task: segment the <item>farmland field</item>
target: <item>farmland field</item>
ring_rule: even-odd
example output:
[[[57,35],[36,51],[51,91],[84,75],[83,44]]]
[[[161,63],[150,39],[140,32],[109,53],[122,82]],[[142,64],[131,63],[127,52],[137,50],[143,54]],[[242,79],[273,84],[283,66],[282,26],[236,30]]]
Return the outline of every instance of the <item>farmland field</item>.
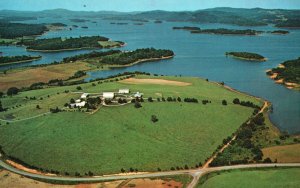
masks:
[[[143,84],[132,84],[117,82],[110,82],[94,85],[90,83],[82,84],[82,92],[99,93],[105,91],[116,91],[120,88],[129,88],[132,92],[139,91],[144,93],[144,97],[166,97],[197,98],[200,103],[172,102],[142,102],[142,108],[135,108],[133,104],[116,107],[102,107],[95,113],[91,115],[81,111],[56,113],[18,122],[4,123],[0,126],[0,141],[2,148],[7,154],[15,157],[29,164],[45,169],[53,169],[62,173],[67,172],[73,175],[76,171],[82,174],[91,171],[96,174],[104,174],[119,173],[121,168],[127,171],[131,168],[143,171],[170,170],[171,167],[182,167],[186,165],[193,167],[208,158],[223,140],[237,130],[239,126],[251,116],[253,108],[232,104],[234,98],[251,101],[261,106],[261,101],[255,98],[227,90],[222,86],[197,78],[161,77],[139,76],[135,78],[153,78],[191,83],[185,86],[165,85],[149,83]],[[8,117],[13,120],[26,118],[46,112],[57,106],[60,108],[72,98],[80,97],[71,91],[77,91],[75,86],[65,86],[24,92],[15,96],[2,99],[3,106],[10,109],[0,114],[3,119]],[[24,96],[34,96],[38,99],[43,98],[42,100],[27,100]],[[154,123],[150,120],[152,115],[157,115],[158,122]],[[205,99],[212,101],[204,106],[200,101]],[[228,105],[222,105],[222,99],[227,100]],[[34,108],[38,104],[42,109]],[[66,89],[70,92],[65,93]]]
[[[71,76],[73,76],[76,71],[81,70],[89,70],[90,68],[88,64],[87,63],[79,62],[75,62],[77,63],[67,64],[63,64],[53,65],[42,67],[33,68],[12,70],[7,72],[6,74],[0,74],[0,91],[5,91],[9,88],[12,87],[16,87],[20,88],[22,87],[29,86],[34,83],[39,82],[47,82],[52,79],[65,79]]]
[[[273,161],[278,160],[276,161],[281,163],[284,162],[300,162],[300,144],[292,144],[292,145],[274,146],[273,147],[263,148],[262,150],[265,157],[269,157]]]
[[[222,172],[218,174],[216,173],[202,184],[198,184],[198,188],[211,188],[215,187],[230,188],[238,188],[242,187],[253,188],[263,188],[267,187],[278,188],[285,187],[294,188],[299,187],[300,181],[299,177],[300,175],[300,168],[291,168],[289,169],[277,169],[255,170],[236,170],[228,172]]]

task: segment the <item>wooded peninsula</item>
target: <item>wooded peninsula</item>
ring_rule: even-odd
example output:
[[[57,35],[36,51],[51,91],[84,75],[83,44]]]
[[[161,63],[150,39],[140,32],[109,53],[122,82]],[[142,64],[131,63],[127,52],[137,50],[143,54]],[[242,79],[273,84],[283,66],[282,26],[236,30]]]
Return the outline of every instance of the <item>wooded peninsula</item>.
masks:
[[[29,56],[23,55],[21,56],[0,56],[0,66],[3,65],[10,64],[19,63],[28,62],[40,59],[43,57],[41,56]]]
[[[282,63],[277,67],[267,71],[266,74],[269,75],[270,78],[276,81],[276,83],[284,84],[287,87],[291,89],[296,88],[300,88],[300,57],[297,58],[299,59],[289,60]]]
[[[31,41],[25,41],[21,43],[18,43],[27,46],[27,50],[32,51],[50,52],[55,51],[75,50],[82,49],[104,48],[108,46],[111,47],[119,47],[123,45],[124,43],[120,41],[117,42],[113,41],[109,41],[109,38],[104,37],[100,36],[90,36],[92,37],[66,38],[57,37],[59,38],[41,39],[39,39]],[[100,44],[102,43],[100,42],[106,42],[105,46]]]

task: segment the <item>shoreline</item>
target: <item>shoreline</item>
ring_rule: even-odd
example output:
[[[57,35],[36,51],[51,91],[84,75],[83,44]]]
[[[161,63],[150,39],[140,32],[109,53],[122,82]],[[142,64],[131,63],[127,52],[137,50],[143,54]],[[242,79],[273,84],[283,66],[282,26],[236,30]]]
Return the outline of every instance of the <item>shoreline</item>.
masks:
[[[30,49],[26,48],[26,51],[33,52],[38,52],[51,53],[60,52],[69,51],[84,50],[94,50],[103,49],[118,48],[122,47],[125,45],[120,45],[120,46],[104,47],[89,47],[73,48],[66,49],[52,50],[38,50]]]
[[[280,79],[276,80],[276,79],[279,74],[278,73],[274,73],[273,74],[272,69],[269,69],[264,72],[269,73],[271,73],[270,75],[268,74],[267,75],[269,78],[273,80],[276,84],[280,84],[285,86],[288,89],[292,89],[296,90],[300,89],[300,84],[295,83],[291,82],[287,82],[283,79]],[[280,64],[276,67],[279,68],[284,68],[286,67],[282,64]]]
[[[231,92],[237,93],[240,94],[254,98],[262,102],[261,108],[259,113],[261,113],[266,114],[265,118],[268,118],[270,121],[272,126],[278,130],[280,132],[282,132],[271,120],[269,117],[270,108],[269,107],[273,104],[267,100],[260,97],[255,96],[235,89],[227,85],[223,85],[215,81],[207,81],[210,83],[218,86],[224,88],[222,89],[228,90]],[[34,174],[42,175],[50,177],[74,177],[72,176],[65,176],[61,174],[60,175],[52,174],[48,172],[44,172],[31,168],[25,166],[10,159],[3,161],[7,164],[14,167],[14,168],[27,172]],[[95,175],[91,178],[96,177],[102,177],[114,175],[121,175],[116,173],[114,174],[109,174],[100,175]],[[138,172],[138,174],[141,174],[148,173],[150,172]],[[205,79],[201,77],[196,77],[204,80],[206,80]],[[156,172],[158,171],[154,171],[154,173]],[[169,58],[171,57],[169,56],[168,56]],[[135,174],[137,173],[132,173]],[[1,153],[0,155],[1,157]]]
[[[263,62],[267,61],[269,59],[265,58],[261,59],[250,58],[246,58],[233,55],[227,54],[229,55],[225,55],[228,56],[238,59],[250,61]]]
[[[156,58],[142,59],[129,64],[123,65],[108,65],[108,68],[115,69],[113,68],[118,68],[129,67],[140,63],[147,62],[158,61],[162,60],[169,59],[173,58],[175,55],[171,56],[164,56],[160,58]]]
[[[2,66],[14,64],[24,63],[29,62],[36,61],[42,59],[42,56],[34,58],[33,59],[25,60],[18,61],[5,63],[0,64],[0,66]]]

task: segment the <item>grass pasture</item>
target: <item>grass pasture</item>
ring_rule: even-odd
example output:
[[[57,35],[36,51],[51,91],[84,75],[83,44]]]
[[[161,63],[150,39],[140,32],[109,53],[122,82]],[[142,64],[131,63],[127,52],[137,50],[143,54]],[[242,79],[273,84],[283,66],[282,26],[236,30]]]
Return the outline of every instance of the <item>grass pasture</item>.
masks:
[[[81,70],[89,70],[90,68],[88,64],[87,63],[79,62],[75,62],[77,63],[67,64],[49,65],[49,66],[33,68],[24,69],[20,69],[9,71],[8,70],[6,74],[0,74],[0,91],[5,91],[9,88],[11,87],[15,87],[19,88],[22,87],[29,86],[34,83],[39,82],[47,82],[52,79],[65,79],[71,76],[73,76],[76,71]]]
[[[209,179],[208,179],[200,184],[198,184],[197,188],[213,188],[217,187],[228,188],[238,188],[242,187],[253,188],[266,188],[264,187],[280,188],[284,187],[295,188],[299,187],[300,181],[299,177],[300,177],[300,168],[279,168],[277,169],[251,170],[235,170],[209,174]]]
[[[136,109],[133,104],[119,107],[102,107],[92,115],[81,112],[62,112],[39,117],[33,119],[0,125],[0,142],[3,149],[6,153],[20,159],[29,164],[46,169],[54,169],[62,173],[67,172],[73,175],[76,171],[81,174],[90,171],[96,174],[104,174],[119,173],[122,167],[127,171],[131,168],[141,171],[156,171],[158,167],[162,170],[168,170],[172,167],[183,167],[187,165],[194,168],[199,162],[203,163],[212,153],[223,140],[237,130],[237,128],[251,116],[254,109],[232,104],[232,100],[237,97],[241,100],[250,100],[257,104],[262,104],[258,99],[227,90],[220,86],[198,78],[161,77],[162,79],[186,82],[192,84],[185,86],[146,84],[129,84],[118,82],[111,82],[93,85],[91,83],[81,84],[82,91],[93,93],[107,91],[115,91],[121,88],[128,88],[132,91],[138,91],[143,92],[145,97],[151,97],[155,99],[162,96],[166,97],[193,97],[198,99],[200,103],[170,102],[142,102],[142,108]],[[78,97],[70,91],[77,91],[75,85],[24,92],[16,96],[3,98],[2,102],[3,106],[12,106],[18,104],[23,105],[15,109],[11,109],[3,113],[11,113],[14,117],[22,119],[32,114],[37,114],[41,111],[34,108],[37,103],[46,111],[51,105],[61,107],[72,98]],[[24,96],[30,96],[43,97],[43,100],[28,101],[24,102]],[[155,123],[151,122],[151,115],[156,115],[159,120]],[[211,103],[205,105],[201,104],[202,99],[211,100]],[[139,76],[136,78],[154,78],[159,79],[160,77]],[[220,104],[223,99],[227,100],[228,106]],[[50,99],[44,98],[50,93]],[[63,92],[68,89],[70,93]]]
[[[277,162],[282,163],[287,163],[292,162],[290,163],[296,162],[300,162],[300,144],[292,144],[290,145],[276,146],[265,148],[262,149],[263,153],[265,158],[268,157],[273,161],[277,160]]]

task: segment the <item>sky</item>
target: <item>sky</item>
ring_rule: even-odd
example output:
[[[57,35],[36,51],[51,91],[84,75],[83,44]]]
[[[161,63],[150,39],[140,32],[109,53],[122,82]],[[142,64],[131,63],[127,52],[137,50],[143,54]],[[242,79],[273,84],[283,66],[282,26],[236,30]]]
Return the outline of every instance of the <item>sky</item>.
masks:
[[[103,10],[112,11],[120,11],[124,12],[137,11],[162,10],[174,11],[195,10],[218,7],[250,8],[257,8],[255,7],[274,9],[272,8],[291,9],[300,9],[300,0],[0,0],[0,10],[6,9],[9,10],[31,10],[35,11],[60,8],[72,10],[91,11],[99,11]]]

